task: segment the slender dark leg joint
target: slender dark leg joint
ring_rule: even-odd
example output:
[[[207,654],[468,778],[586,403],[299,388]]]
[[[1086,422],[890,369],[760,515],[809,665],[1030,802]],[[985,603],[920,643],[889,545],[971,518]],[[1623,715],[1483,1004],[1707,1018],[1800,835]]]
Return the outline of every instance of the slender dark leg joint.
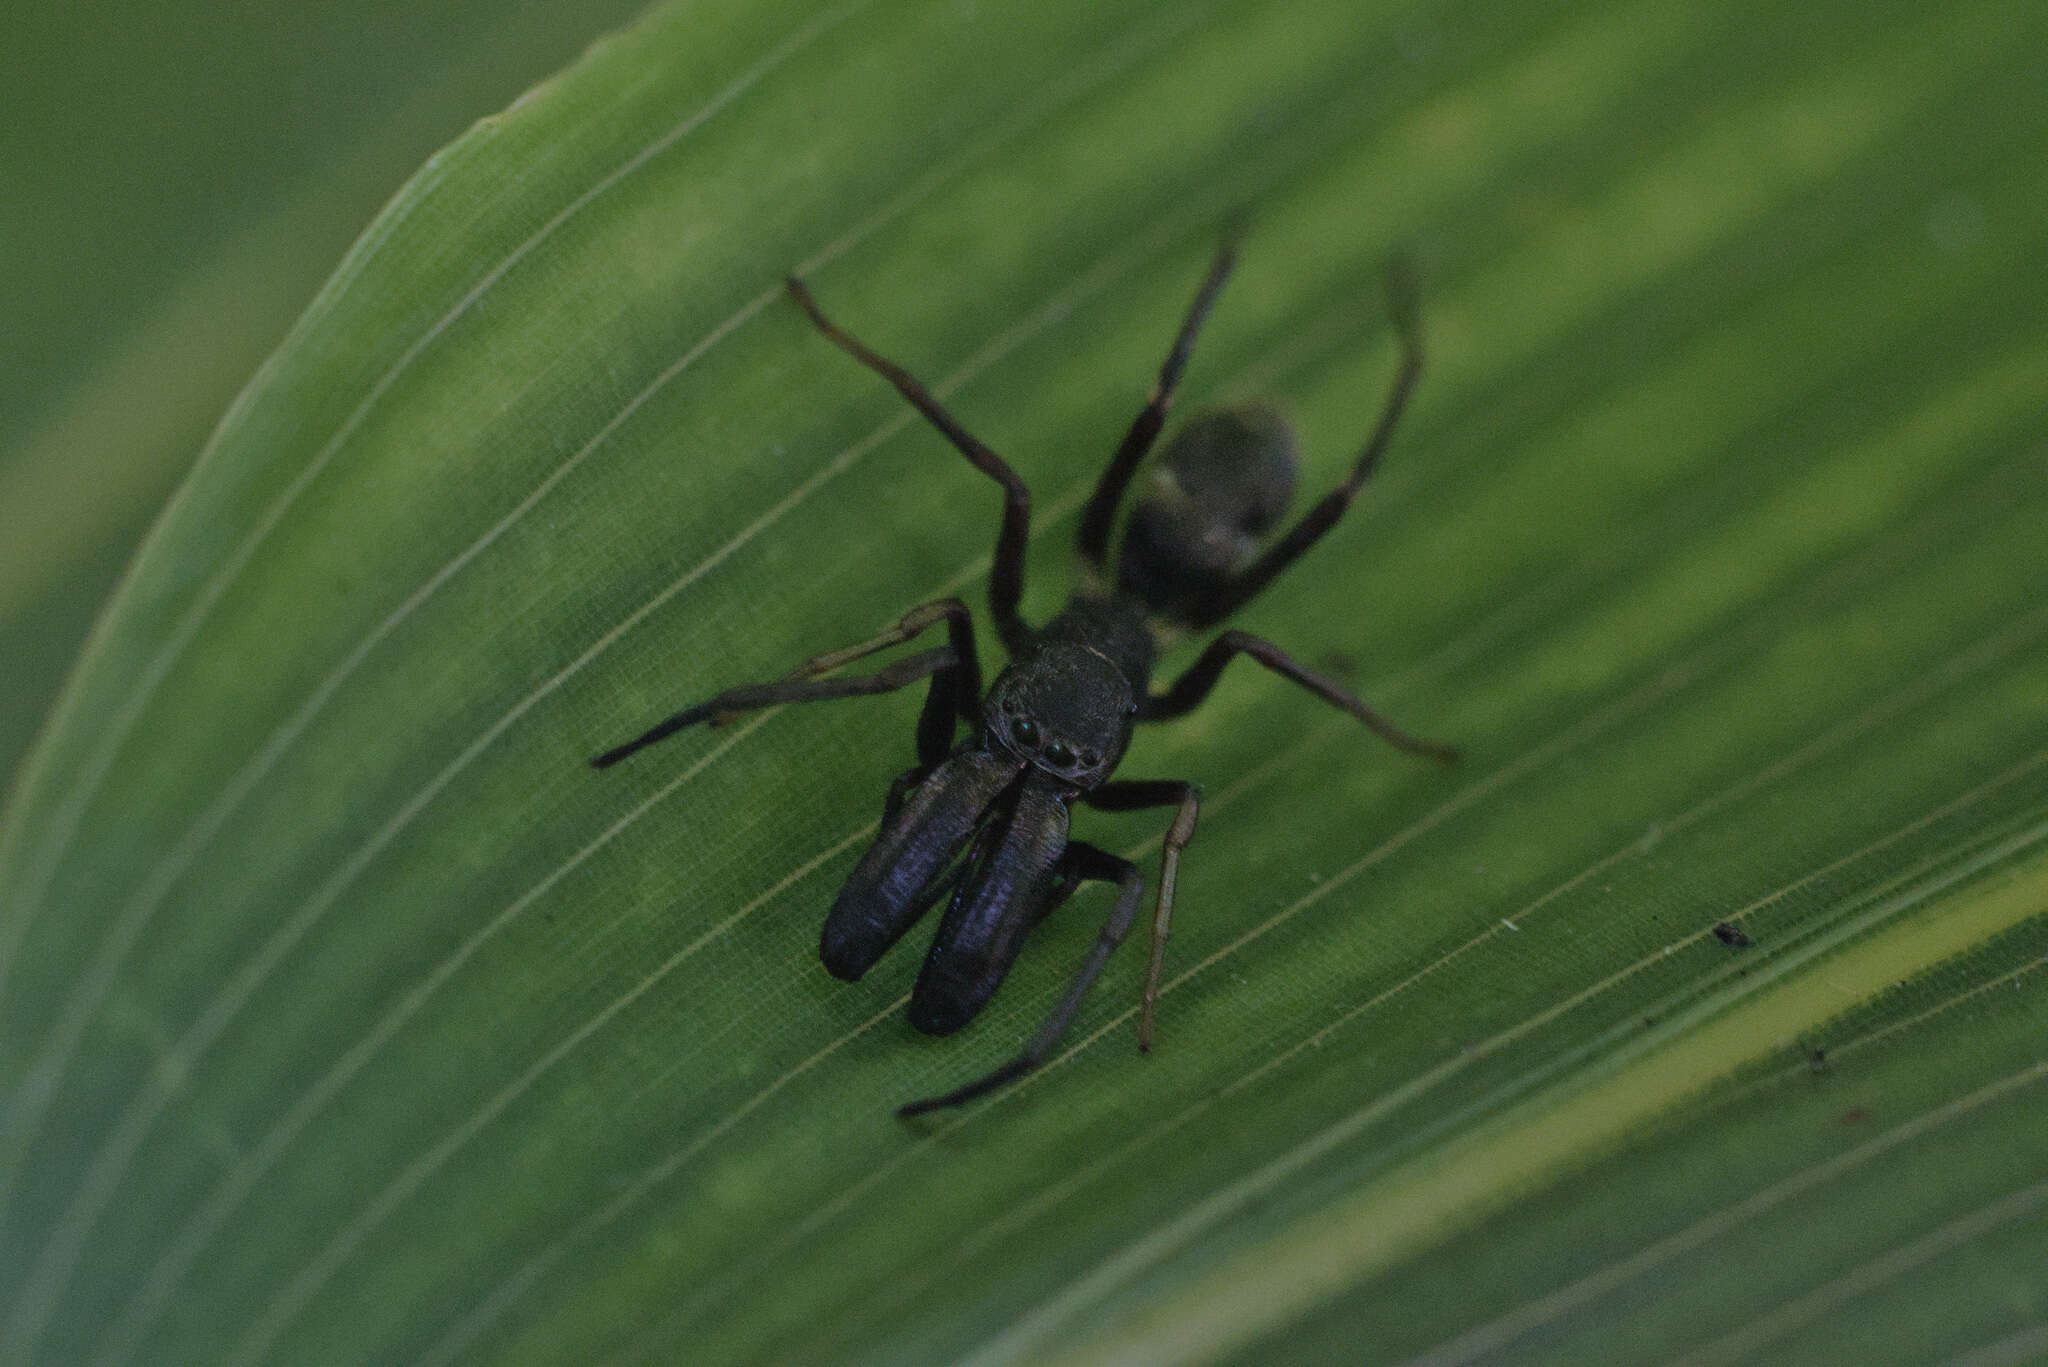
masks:
[[[889,692],[929,676],[933,681],[919,725],[920,762],[930,766],[946,756],[957,719],[979,722],[980,677],[969,611],[958,599],[941,599],[916,607],[888,630],[855,645],[813,656],[776,683],[736,687],[670,716],[640,736],[591,760],[593,768],[606,768],[697,723],[719,724],[739,713],[782,703],[813,701]],[[949,646],[899,660],[874,674],[846,679],[819,680],[815,677],[914,638],[942,620],[948,624]]]
[[[1124,811],[1175,805],[1178,811],[1163,838],[1159,886],[1155,904],[1151,949],[1142,996],[1137,1042],[1141,1052],[1150,1052],[1156,1036],[1156,1005],[1163,977],[1164,957],[1171,921],[1180,855],[1193,836],[1199,812],[1199,790],[1193,783],[1177,780],[1110,781],[1085,796],[1085,801],[1101,810]]]
[[[592,759],[592,768],[608,768],[640,750],[665,739],[690,726],[712,720],[719,715],[759,709],[780,704],[872,695],[889,692],[953,667],[957,661],[950,647],[941,647],[899,660],[871,675],[850,678],[742,686],[724,692],[704,702],[670,716],[640,736]]]
[[[1458,752],[1454,747],[1412,737],[1333,679],[1302,666],[1270,641],[1233,629],[1220,635],[1189,668],[1163,693],[1153,695],[1141,704],[1140,719],[1149,722],[1182,716],[1206,699],[1228,662],[1238,654],[1246,654],[1268,668],[1361,720],[1372,731],[1397,749],[1445,763],[1455,762]]]
[[[1006,647],[1016,654],[1029,642],[1030,632],[1017,613],[1022,591],[1030,512],[1030,494],[1023,480],[1005,461],[965,429],[924,385],[903,368],[885,359],[828,320],[802,280],[790,276],[785,283],[790,295],[829,340],[885,379],[958,449],[975,467],[997,481],[1004,488],[1005,509],[991,570],[990,603],[998,632]]]

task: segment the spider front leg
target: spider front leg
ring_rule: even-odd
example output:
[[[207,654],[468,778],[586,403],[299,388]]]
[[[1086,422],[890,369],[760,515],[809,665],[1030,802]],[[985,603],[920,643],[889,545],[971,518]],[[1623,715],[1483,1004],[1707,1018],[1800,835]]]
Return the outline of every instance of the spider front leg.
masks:
[[[637,737],[592,759],[592,768],[606,768],[690,726],[773,705],[887,693],[928,677],[932,680],[918,727],[919,761],[925,769],[937,764],[949,752],[955,727],[961,718],[974,724],[979,718],[980,676],[970,613],[958,599],[941,599],[916,607],[890,628],[867,641],[812,657],[775,683],[739,686],[670,716]],[[820,679],[815,677],[914,638],[943,620],[948,625],[949,645],[898,660],[873,674],[840,679]]]
[[[826,338],[887,381],[952,443],[968,461],[1003,487],[1006,505],[989,576],[990,605],[999,637],[1013,656],[1029,644],[1032,632],[1019,615],[1031,505],[1029,490],[1020,476],[996,453],[971,434],[913,374],[876,353],[828,319],[805,284],[794,276],[785,281],[788,293]]]
[[[1149,1052],[1155,1039],[1156,1003],[1162,979],[1165,949],[1170,929],[1180,854],[1194,834],[1199,811],[1199,790],[1193,783],[1177,780],[1113,780],[1084,795],[1083,801],[1103,811],[1130,811],[1173,805],[1179,809],[1163,838],[1159,888],[1155,904],[1151,949],[1143,992],[1137,1042],[1141,1052]]]

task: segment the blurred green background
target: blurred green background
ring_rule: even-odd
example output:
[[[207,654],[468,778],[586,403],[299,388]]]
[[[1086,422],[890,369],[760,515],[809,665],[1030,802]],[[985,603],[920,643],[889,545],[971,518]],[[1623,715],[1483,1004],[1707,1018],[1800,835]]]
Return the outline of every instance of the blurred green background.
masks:
[[[458,0],[427,6],[366,0],[168,5],[107,0],[93,5],[15,5],[0,26],[0,481],[0,774],[12,775],[107,594],[222,413],[371,218],[419,164],[473,121],[497,110],[645,6],[643,0],[598,0],[573,6],[534,0]]]

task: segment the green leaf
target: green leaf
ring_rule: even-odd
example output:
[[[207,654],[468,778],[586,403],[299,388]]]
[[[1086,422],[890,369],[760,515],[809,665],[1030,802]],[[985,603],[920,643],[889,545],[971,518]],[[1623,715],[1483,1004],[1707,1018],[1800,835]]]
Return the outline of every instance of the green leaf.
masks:
[[[2039,429],[2048,112],[2039,6],[1802,5],[1737,18],[1670,1],[1545,7],[790,3],[662,7],[433,159],[396,198],[231,410],[112,604],[13,793],[0,837],[0,1358],[73,1361],[1457,1361],[2012,1360],[2038,1349],[2048,1318],[2048,997],[2048,487]],[[1184,859],[1156,1053],[1131,1048],[1140,947],[1115,960],[1046,1069],[987,1101],[907,1126],[889,1112],[1005,1060],[1056,1001],[1108,906],[1091,888],[1045,926],[982,1019],[942,1041],[903,1024],[914,947],[847,986],[815,962],[816,927],[911,750],[914,696],[765,711],[593,773],[586,760],[678,706],[864,636],[936,595],[981,595],[997,493],[782,298],[796,269],[844,325],[933,384],[1037,492],[1027,614],[1047,616],[1070,590],[1074,514],[1149,381],[1224,222],[1248,205],[1255,226],[1183,389],[1186,404],[1273,395],[1299,417],[1311,492],[1336,480],[1372,420],[1394,358],[1378,281],[1390,256],[1419,260],[1432,363],[1390,459],[1344,525],[1241,619],[1465,756],[1451,771],[1400,756],[1281,680],[1240,665],[1196,714],[1144,734],[1122,771],[1205,784],[1201,826]],[[1083,833],[1151,868],[1163,815],[1080,813]]]

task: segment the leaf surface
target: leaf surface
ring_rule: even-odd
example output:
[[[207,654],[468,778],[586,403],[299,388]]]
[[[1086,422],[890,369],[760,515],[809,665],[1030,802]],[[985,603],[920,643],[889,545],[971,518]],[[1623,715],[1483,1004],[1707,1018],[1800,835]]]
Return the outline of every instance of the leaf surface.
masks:
[[[0,838],[0,1357],[72,1361],[1019,1361],[1934,1360],[2025,1346],[2046,1322],[2048,723],[2048,476],[2039,429],[2048,109],[2035,7],[1820,6],[1732,19],[1674,3],[1530,7],[791,3],[664,6],[433,159],[392,203],[239,400],[153,534],[17,785]],[[586,760],[679,706],[865,636],[934,596],[981,597],[998,495],[782,297],[794,269],[846,327],[927,379],[1036,491],[1027,614],[1049,616],[1070,588],[1075,513],[1154,372],[1225,220],[1249,205],[1255,228],[1188,375],[1186,405],[1271,395],[1299,419],[1310,494],[1335,481],[1371,423],[1394,358],[1378,281],[1396,254],[1420,261],[1432,365],[1391,458],[1343,526],[1240,619],[1465,757],[1450,771],[1397,755],[1285,682],[1241,664],[1196,714],[1143,736],[1123,772],[1194,779],[1208,795],[1182,874],[1156,1053],[1131,1047],[1142,951],[1124,950],[1045,1071],[984,1102],[907,1127],[889,1112],[1005,1059],[1056,1000],[1108,903],[1090,889],[1041,929],[991,1009],[955,1038],[916,1037],[900,1014],[919,954],[906,946],[852,987],[815,962],[817,925],[911,751],[914,696],[765,711],[592,773]],[[1164,814],[1084,815],[1085,837],[1152,867]]]

